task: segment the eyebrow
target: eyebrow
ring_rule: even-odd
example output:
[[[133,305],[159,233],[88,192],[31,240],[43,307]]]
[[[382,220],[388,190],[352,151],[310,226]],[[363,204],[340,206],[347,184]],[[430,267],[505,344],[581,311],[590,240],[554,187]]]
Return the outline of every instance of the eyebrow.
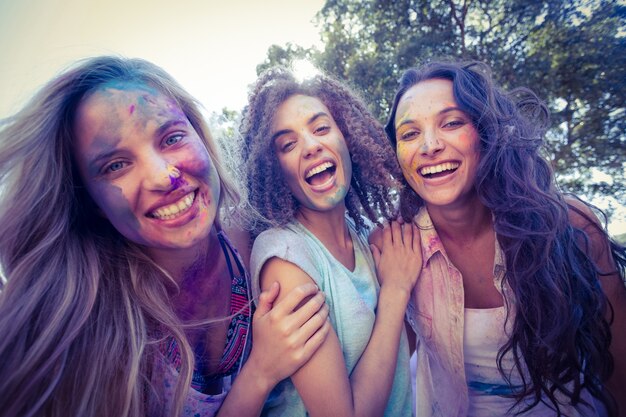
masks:
[[[187,119],[174,119],[166,122],[159,127],[158,127],[156,131],[156,135],[159,136],[161,135],[166,131],[173,126],[180,125],[187,125],[188,123]]]
[[[101,166],[102,162],[114,156],[119,150],[116,148],[99,154],[93,158],[90,159],[87,164],[89,174],[93,176],[97,175],[100,171]]]
[[[456,106],[450,106],[452,107],[447,107],[438,112],[437,115],[441,115],[450,112],[455,111],[459,111],[463,112],[463,110]],[[413,123],[413,119],[405,119],[395,127],[396,130],[402,126],[406,124],[408,124]]]
[[[315,114],[308,119],[307,124],[308,125],[312,124],[313,123],[319,118],[325,116],[330,116],[325,112],[322,111]],[[279,137],[285,134],[292,132],[294,130],[288,129],[283,129],[274,133],[271,138],[271,142],[273,142]]]

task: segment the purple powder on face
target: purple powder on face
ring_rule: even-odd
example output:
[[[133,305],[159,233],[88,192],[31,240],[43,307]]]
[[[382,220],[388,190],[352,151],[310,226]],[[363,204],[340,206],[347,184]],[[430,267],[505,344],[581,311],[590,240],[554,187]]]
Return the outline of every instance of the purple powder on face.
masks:
[[[184,178],[180,174],[178,177],[170,174],[169,176],[172,188],[171,191],[173,191],[181,187],[182,186],[187,184],[187,183]]]
[[[135,109],[135,105],[131,105],[129,109],[129,114],[133,115],[131,114],[133,114]]]

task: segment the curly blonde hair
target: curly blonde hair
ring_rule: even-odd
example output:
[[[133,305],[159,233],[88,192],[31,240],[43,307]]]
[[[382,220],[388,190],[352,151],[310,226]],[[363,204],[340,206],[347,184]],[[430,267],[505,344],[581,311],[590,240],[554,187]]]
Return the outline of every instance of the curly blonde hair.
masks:
[[[255,235],[270,227],[283,226],[294,219],[299,205],[287,185],[271,140],[273,119],[277,108],[291,96],[298,94],[317,98],[327,107],[345,139],[352,161],[352,178],[346,200],[346,208],[359,229],[365,228],[365,223],[360,214],[362,211],[372,222],[379,223],[380,217],[391,218],[395,216],[394,199],[398,184],[395,178],[402,177],[393,151],[379,122],[374,118],[361,99],[349,88],[333,78],[321,74],[302,81],[297,81],[293,73],[284,68],[279,67],[268,70],[261,75],[250,95],[248,106],[244,109],[241,131],[244,142],[242,150],[246,176],[245,182],[250,204],[262,217],[252,228]]]

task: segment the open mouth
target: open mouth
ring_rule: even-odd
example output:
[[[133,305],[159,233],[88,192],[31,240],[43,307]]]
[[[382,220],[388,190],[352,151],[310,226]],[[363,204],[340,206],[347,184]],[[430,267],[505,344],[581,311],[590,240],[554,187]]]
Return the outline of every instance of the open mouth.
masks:
[[[455,171],[460,166],[460,162],[449,162],[440,164],[421,168],[419,171],[420,175],[428,179],[441,177],[449,174]]]
[[[313,186],[317,186],[322,185],[328,182],[334,175],[336,171],[336,165],[333,163],[328,161],[314,167],[308,171],[305,175],[305,181],[309,184]]]
[[[197,191],[194,191],[186,195],[176,202],[172,204],[165,206],[159,208],[147,214],[148,217],[156,219],[165,220],[169,220],[174,219],[180,216],[186,212],[193,204]]]

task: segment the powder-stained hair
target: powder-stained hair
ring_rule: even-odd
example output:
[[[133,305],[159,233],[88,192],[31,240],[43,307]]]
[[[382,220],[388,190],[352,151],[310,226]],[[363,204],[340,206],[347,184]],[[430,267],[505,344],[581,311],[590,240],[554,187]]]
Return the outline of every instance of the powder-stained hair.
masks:
[[[417,69],[409,69],[402,76],[385,129],[392,144],[396,146],[395,118],[400,98],[413,86],[428,79],[443,79],[452,81],[454,97],[459,108],[469,116],[480,137],[480,161],[475,180],[475,186],[480,200],[494,215],[494,227],[506,260],[506,273],[503,283],[512,290],[513,299],[504,298],[507,306],[515,310],[512,333],[498,354],[498,367],[506,381],[509,377],[502,368],[502,358],[510,351],[513,355],[517,369],[523,378],[523,387],[515,396],[518,403],[530,398],[529,410],[545,398],[561,414],[557,400],[561,393],[576,405],[584,388],[601,400],[612,410],[614,403],[602,386],[614,368],[609,348],[611,337],[609,323],[604,314],[612,309],[600,286],[599,275],[617,273],[613,271],[599,271],[590,256],[590,239],[586,233],[572,224],[568,216],[570,210],[581,216],[609,241],[617,272],[623,280],[626,263],[624,247],[616,244],[596,222],[576,207],[568,204],[556,186],[550,164],[541,156],[548,119],[547,108],[532,91],[522,88],[506,93],[494,84],[488,67],[480,63],[454,63],[436,62]],[[412,218],[424,203],[404,179],[401,194],[401,213],[406,218]]]
[[[174,403],[174,415],[180,414],[193,371],[193,352],[170,302],[176,284],[141,248],[125,238],[99,213],[80,180],[72,157],[73,119],[82,98],[109,81],[138,82],[154,88],[178,104],[204,142],[220,176],[221,190],[220,205],[236,203],[238,194],[224,174],[212,139],[194,99],[162,69],[144,60],[112,57],[97,57],[80,62],[45,85],[20,112],[2,122],[0,129],[0,263],[6,277],[0,296],[0,407],[4,416],[143,416],[164,410],[158,401],[162,387],[152,387],[149,382],[158,342],[169,335],[175,339],[181,349],[181,365]]]
[[[269,227],[282,226],[295,219],[299,204],[289,189],[279,164],[272,138],[272,126],[276,110],[285,101],[293,95],[304,95],[319,99],[328,109],[345,139],[352,161],[352,176],[348,193],[345,200],[348,213],[360,230],[366,226],[360,214],[362,212],[373,222],[378,223],[381,217],[390,218],[394,216],[394,191],[398,185],[395,179],[401,176],[394,154],[388,145],[383,128],[371,114],[361,99],[345,85],[325,75],[320,74],[299,82],[290,71],[284,68],[277,67],[268,70],[260,76],[250,95],[249,103],[244,112],[241,130],[244,142],[242,149],[246,172],[246,183],[249,202],[262,217],[254,226],[253,235]]]

